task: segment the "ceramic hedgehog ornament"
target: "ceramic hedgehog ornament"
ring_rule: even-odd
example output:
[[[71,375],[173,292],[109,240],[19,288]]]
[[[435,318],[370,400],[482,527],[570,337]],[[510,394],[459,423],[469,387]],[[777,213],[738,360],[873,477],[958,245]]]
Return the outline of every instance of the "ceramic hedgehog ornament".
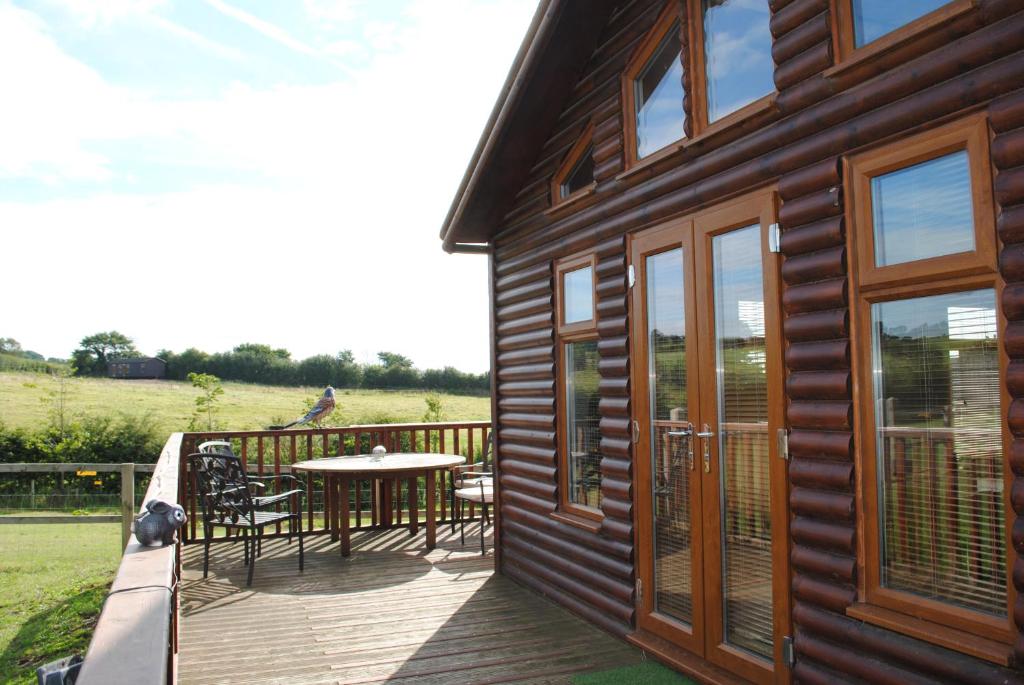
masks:
[[[132,529],[139,543],[145,546],[158,546],[174,544],[177,530],[186,522],[186,516],[183,508],[179,505],[156,500],[151,500],[145,504],[146,512],[136,517],[133,522]]]

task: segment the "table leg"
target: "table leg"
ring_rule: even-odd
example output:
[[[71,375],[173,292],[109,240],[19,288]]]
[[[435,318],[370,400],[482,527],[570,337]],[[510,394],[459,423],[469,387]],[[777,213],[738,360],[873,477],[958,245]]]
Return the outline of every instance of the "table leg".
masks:
[[[417,535],[419,525],[418,518],[417,483],[418,478],[416,477],[408,479],[408,507],[410,535]]]
[[[428,550],[435,548],[436,544],[436,472],[429,468],[426,473],[425,485],[426,489],[426,546]]]
[[[371,501],[370,505],[371,509],[371,526],[375,528],[379,525],[379,503],[380,481],[379,479],[370,480]]]
[[[335,516],[337,498],[336,496],[337,482],[334,476],[325,473],[324,479],[325,483],[325,518],[324,525],[330,532],[332,542],[338,540],[338,531],[336,525],[336,514]]]
[[[351,552],[350,543],[350,513],[349,509],[350,479],[343,476],[340,480],[339,507],[341,551],[342,557],[349,557]]]
[[[381,491],[381,506],[380,527],[386,529],[390,529],[394,520],[393,480],[394,479],[383,479],[381,482],[382,486]]]

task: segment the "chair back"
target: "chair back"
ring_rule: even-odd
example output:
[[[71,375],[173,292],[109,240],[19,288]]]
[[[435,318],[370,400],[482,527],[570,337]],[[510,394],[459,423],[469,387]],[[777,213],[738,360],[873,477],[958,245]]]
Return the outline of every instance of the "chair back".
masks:
[[[234,455],[230,441],[220,440],[211,440],[201,443],[198,447],[199,453],[209,454],[213,453],[230,455]]]
[[[237,456],[215,452],[201,452],[189,455],[189,464],[196,478],[199,498],[201,502],[204,520],[209,521],[230,519],[234,523],[241,517],[251,521],[254,509],[247,477],[241,461]]]

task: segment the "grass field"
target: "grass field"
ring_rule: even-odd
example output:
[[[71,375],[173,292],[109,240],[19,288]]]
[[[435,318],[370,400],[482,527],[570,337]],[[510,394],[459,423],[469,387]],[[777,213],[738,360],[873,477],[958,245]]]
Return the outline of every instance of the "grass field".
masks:
[[[0,683],[35,684],[34,669],[47,662],[76,653],[84,653],[101,606],[120,560],[120,524],[89,524],[0,525]]]
[[[121,412],[132,414],[150,414],[161,434],[185,429],[192,415],[197,391],[188,382],[144,380],[118,380],[94,378],[74,378],[67,381],[66,406],[70,414],[94,415]],[[218,420],[222,428],[234,430],[261,429],[273,424],[290,421],[304,413],[305,403],[321,393],[323,388],[292,388],[225,382]],[[390,421],[413,422],[420,421],[426,408],[424,400],[427,392],[417,391],[338,390],[336,409],[326,423],[335,426]],[[0,372],[0,418],[7,426],[33,428],[45,423],[54,406],[59,383],[45,374],[18,372]],[[488,397],[452,395],[441,395],[447,420],[487,420],[490,414],[490,401]]]

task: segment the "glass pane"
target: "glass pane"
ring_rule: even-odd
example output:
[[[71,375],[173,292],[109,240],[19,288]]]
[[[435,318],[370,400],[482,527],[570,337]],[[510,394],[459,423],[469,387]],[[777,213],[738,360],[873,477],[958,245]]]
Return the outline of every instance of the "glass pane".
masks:
[[[600,482],[599,420],[598,365],[597,341],[569,343],[565,347],[567,432],[568,440],[568,485],[567,500],[572,503],[599,509],[601,503]]]
[[[872,178],[871,184],[876,266],[883,266],[974,250],[974,221],[968,155],[965,150]]]
[[[860,47],[875,40],[908,23],[946,4],[950,0],[852,0],[855,46]]]
[[[594,181],[594,168],[592,154],[592,148],[588,147],[571,171],[560,189],[560,196],[564,198],[579,190],[583,189]]]
[[[769,27],[770,14],[767,2],[763,0],[703,0],[708,111],[708,122],[713,122],[774,91],[774,63],[771,53],[772,38]]]
[[[637,147],[637,157],[642,158],[684,137],[684,124],[681,49],[679,40],[680,24],[675,22],[635,83],[637,112],[636,119]]]
[[[592,269],[590,266],[568,272],[563,275],[564,305],[564,324],[568,324],[589,321],[593,318],[593,290]]]
[[[721,513],[723,604],[725,636],[727,643],[771,659],[773,647],[769,453],[764,305],[760,227],[755,225],[715,237],[712,242],[714,295]]]
[[[692,623],[692,569],[690,493],[691,477],[689,454],[692,438],[668,434],[688,430],[683,250],[676,249],[648,257],[646,263],[647,334],[649,361],[651,429],[651,455],[654,563],[654,610],[684,622]]]
[[[874,393],[877,433],[879,508],[881,539],[881,581],[884,586],[1000,616],[1006,616],[1006,585],[1002,450],[999,365],[995,292],[990,289],[880,303],[872,306]]]

